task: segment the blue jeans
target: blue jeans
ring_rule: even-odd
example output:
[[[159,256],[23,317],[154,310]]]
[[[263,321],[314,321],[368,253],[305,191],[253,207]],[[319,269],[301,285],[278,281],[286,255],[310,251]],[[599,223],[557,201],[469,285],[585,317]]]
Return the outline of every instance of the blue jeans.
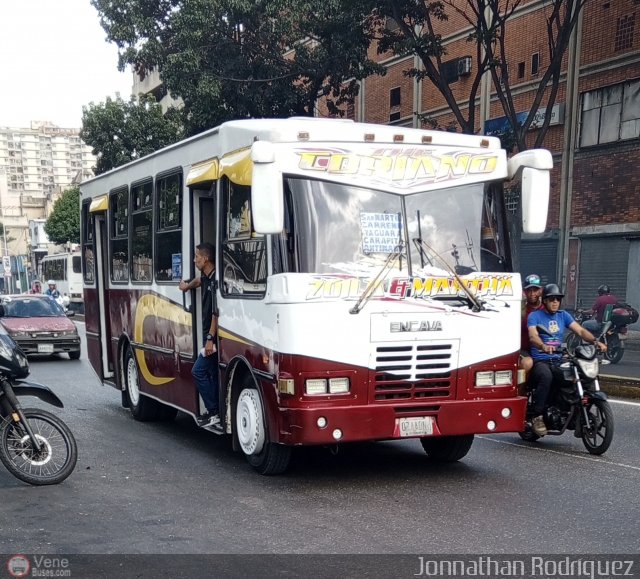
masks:
[[[204,403],[206,410],[211,414],[219,414],[219,388],[218,365],[218,354],[217,352],[212,355],[207,357],[199,355],[192,369],[192,375],[195,381],[200,395]]]

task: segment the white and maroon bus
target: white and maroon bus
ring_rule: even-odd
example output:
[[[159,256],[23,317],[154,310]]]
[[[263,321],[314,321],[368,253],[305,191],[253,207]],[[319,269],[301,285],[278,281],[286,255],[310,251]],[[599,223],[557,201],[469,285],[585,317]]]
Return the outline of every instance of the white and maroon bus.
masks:
[[[541,232],[545,229],[552,161],[549,151],[530,150],[508,159],[496,138],[331,120],[293,118],[232,121],[82,183],[82,246],[88,358],[101,380],[121,390],[123,402],[138,420],[169,419],[179,410],[197,417],[202,406],[190,371],[202,344],[199,289],[184,295],[178,288],[179,280],[194,278],[193,253],[196,244],[209,241],[216,246],[216,308],[219,314],[220,396],[224,431],[257,471],[267,475],[284,471],[294,446],[411,438],[419,440],[429,456],[446,462],[464,457],[477,433],[522,431],[526,399],[518,391],[517,365],[520,333],[521,280],[516,271],[520,232]],[[518,194],[505,196],[506,180]]]

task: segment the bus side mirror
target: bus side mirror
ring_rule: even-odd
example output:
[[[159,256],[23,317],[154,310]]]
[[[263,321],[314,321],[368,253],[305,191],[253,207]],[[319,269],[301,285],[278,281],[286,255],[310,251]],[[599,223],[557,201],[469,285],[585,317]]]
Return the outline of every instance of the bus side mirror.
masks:
[[[550,151],[542,149],[532,149],[516,154],[508,160],[508,175],[509,179],[521,178],[522,227],[525,233],[543,233],[546,227],[550,190],[550,172],[553,167],[553,161]]]
[[[522,206],[522,225],[524,233],[544,233],[546,226],[549,200],[550,182],[550,172],[531,168],[524,168],[522,172],[521,192]]]
[[[283,179],[282,173],[277,166],[275,156],[275,149],[273,143],[266,141],[254,141],[251,150],[251,158],[253,165],[252,173],[251,206],[253,228],[256,233],[263,234],[277,234],[282,231],[284,220]]]

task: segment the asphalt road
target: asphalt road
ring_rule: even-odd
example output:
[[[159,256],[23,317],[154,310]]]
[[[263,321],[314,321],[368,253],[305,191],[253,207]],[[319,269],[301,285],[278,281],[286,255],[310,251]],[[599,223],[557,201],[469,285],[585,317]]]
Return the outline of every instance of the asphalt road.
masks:
[[[603,457],[592,457],[571,434],[526,444],[516,435],[478,435],[468,456],[461,462],[445,466],[431,463],[415,440],[345,446],[336,456],[323,447],[297,451],[291,471],[279,477],[258,476],[239,454],[232,453],[228,439],[199,430],[190,417],[181,415],[172,423],[137,423],[120,404],[119,392],[99,384],[84,355],[79,362],[64,357],[32,361],[32,379],[50,385],[67,404],[61,415],[74,431],[80,448],[77,469],[61,486],[28,487],[0,468],[3,507],[0,522],[0,553],[104,554],[108,553],[175,554],[269,554],[554,553],[639,553],[638,525],[640,473],[640,405],[627,401],[612,401],[617,433],[611,448]]]

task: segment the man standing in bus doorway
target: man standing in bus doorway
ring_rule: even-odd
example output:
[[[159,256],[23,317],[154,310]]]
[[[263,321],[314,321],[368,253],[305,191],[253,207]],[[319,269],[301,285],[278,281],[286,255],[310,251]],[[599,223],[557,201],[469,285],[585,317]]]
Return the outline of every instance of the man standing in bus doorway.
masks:
[[[49,286],[48,287],[43,293],[53,298],[54,299],[56,299],[60,297],[60,293],[58,289],[57,290],[56,282],[53,280],[48,280],[47,285]]]
[[[196,246],[194,261],[196,268],[203,274],[188,282],[184,280],[180,281],[179,289],[184,292],[200,287],[202,298],[202,329],[204,337],[204,344],[192,369],[192,374],[207,412],[196,418],[200,427],[220,427],[219,406],[219,400],[218,354],[216,350],[215,341],[217,330],[217,322],[213,310],[215,283],[214,277],[215,269],[214,261],[215,249],[211,243],[202,243]]]

